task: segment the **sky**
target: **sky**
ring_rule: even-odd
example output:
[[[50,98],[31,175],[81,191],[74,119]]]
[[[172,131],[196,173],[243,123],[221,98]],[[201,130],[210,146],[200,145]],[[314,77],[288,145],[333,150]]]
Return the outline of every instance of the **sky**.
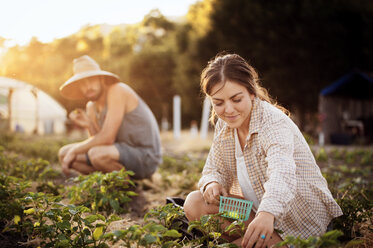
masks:
[[[98,24],[131,24],[140,22],[147,13],[151,10],[157,8],[166,16],[176,17],[186,15],[190,5],[198,1],[196,0],[0,0],[0,37],[9,39],[5,45],[12,46],[16,44],[23,45],[27,44],[32,37],[37,37],[40,42],[50,42],[57,38],[61,38],[77,32],[82,26]]]

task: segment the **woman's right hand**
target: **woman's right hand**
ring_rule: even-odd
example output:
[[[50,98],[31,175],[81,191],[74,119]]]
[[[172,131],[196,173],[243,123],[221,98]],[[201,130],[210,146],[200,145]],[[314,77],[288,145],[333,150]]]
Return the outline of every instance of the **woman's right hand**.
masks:
[[[220,184],[216,182],[213,182],[207,185],[203,194],[203,197],[206,203],[210,204],[219,205],[220,200],[220,196],[228,196],[228,194],[225,188],[220,185]]]
[[[69,115],[69,117],[74,123],[75,124],[81,127],[88,128],[90,124],[90,121],[85,111],[84,110],[79,108],[72,111]]]

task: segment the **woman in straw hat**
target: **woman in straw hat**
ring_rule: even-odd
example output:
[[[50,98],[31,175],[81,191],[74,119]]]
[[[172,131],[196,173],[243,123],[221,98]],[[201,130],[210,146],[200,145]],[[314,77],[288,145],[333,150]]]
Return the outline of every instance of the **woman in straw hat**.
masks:
[[[68,176],[70,169],[86,174],[96,171],[109,172],[123,168],[135,172],[134,178],[140,179],[150,177],[162,161],[159,130],[156,120],[151,110],[135,91],[126,84],[120,82],[117,75],[100,69],[99,65],[89,56],[85,55],[74,60],[74,75],[59,88],[63,97],[74,100],[83,99],[88,100],[85,110],[75,110],[68,115],[74,123],[88,130],[90,137],[82,142],[69,144],[60,148],[59,155],[63,172]]]
[[[203,215],[217,213],[219,209],[219,196],[237,195],[253,202],[253,209],[248,220],[245,235],[229,237],[233,242],[246,248],[270,247],[279,242],[287,235],[298,236],[306,238],[312,235],[320,235],[325,232],[331,219],[343,213],[331,194],[309,147],[300,131],[286,114],[286,110],[278,105],[271,99],[266,90],[259,85],[257,73],[243,58],[233,53],[215,57],[202,72],[201,79],[201,88],[213,104],[213,117],[217,117],[214,139],[199,183],[199,190],[189,194],[184,205],[185,213],[189,220],[199,219]],[[278,233],[275,229],[283,231]]]

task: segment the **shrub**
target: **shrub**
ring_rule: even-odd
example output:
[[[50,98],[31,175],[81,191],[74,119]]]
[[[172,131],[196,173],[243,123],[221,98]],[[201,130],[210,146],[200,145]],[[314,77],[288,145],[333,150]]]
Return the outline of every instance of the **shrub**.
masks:
[[[82,175],[74,179],[75,184],[67,189],[68,195],[71,203],[82,205],[89,207],[94,211],[104,211],[108,214],[115,212],[116,213],[123,213],[128,211],[128,202],[131,201],[131,197],[138,195],[129,188],[136,185],[130,180],[130,176],[135,174],[133,172],[122,170],[104,174],[100,172],[95,172],[88,175]]]

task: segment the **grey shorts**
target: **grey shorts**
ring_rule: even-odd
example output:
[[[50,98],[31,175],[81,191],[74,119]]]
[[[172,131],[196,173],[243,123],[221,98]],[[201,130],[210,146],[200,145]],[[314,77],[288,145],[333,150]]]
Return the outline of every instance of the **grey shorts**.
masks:
[[[127,170],[131,170],[136,174],[132,177],[135,179],[139,179],[150,178],[151,176],[156,170],[162,160],[160,155],[154,155],[151,149],[147,148],[139,147],[134,147],[129,145],[125,143],[114,143],[115,146],[120,154],[119,161],[125,168]]]

